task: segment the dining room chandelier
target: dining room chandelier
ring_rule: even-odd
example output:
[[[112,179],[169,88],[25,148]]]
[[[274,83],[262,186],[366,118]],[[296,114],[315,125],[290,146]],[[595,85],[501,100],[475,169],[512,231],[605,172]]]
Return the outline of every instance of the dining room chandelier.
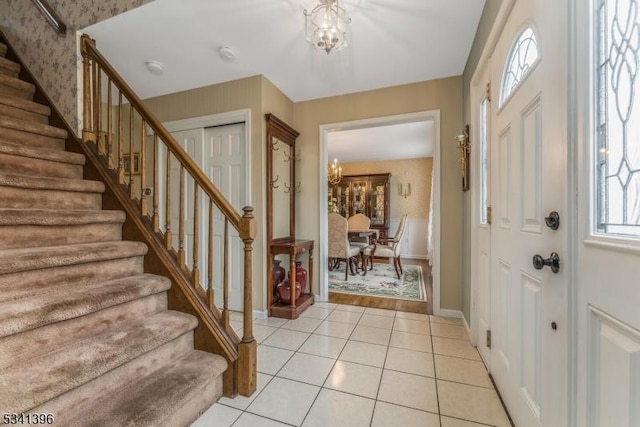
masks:
[[[342,175],[342,167],[338,166],[337,159],[334,159],[334,162],[328,166],[328,170],[327,174],[328,176],[328,180],[331,185],[336,185],[341,181]]]
[[[339,51],[347,47],[349,43],[348,35],[346,29],[351,20],[348,16],[346,10],[339,5],[339,0],[318,0],[319,3],[310,11],[306,9],[303,12],[305,16],[305,30],[306,40],[315,48],[328,54]]]

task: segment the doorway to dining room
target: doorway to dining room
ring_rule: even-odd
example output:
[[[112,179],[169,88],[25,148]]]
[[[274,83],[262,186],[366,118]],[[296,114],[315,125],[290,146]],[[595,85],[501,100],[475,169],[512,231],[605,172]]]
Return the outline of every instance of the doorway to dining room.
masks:
[[[357,215],[366,217],[369,229],[374,232],[370,240],[349,229],[350,244],[364,246],[352,271],[348,262],[320,263],[320,298],[335,302],[432,314],[434,306],[439,306],[439,161],[438,154],[440,117],[438,110],[325,125],[321,126],[321,171],[330,176],[334,159],[341,171],[339,180],[322,178],[320,186],[321,235],[328,237],[320,240],[319,253],[328,254],[331,245],[328,218],[331,211],[347,219]],[[368,263],[366,270],[362,266],[362,258],[375,260]]]

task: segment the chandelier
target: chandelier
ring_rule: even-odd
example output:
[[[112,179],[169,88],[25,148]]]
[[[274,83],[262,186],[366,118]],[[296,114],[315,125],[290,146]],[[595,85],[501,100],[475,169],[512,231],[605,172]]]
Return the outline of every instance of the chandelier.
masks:
[[[331,185],[336,185],[341,181],[342,175],[342,167],[339,167],[337,163],[337,159],[334,159],[334,162],[328,166],[328,180]]]
[[[346,31],[346,27],[351,21],[343,7],[339,6],[339,0],[318,0],[319,4],[310,11],[306,9],[303,12],[305,16],[305,28],[306,40],[315,48],[327,53],[336,52],[341,50],[348,46],[348,39]]]

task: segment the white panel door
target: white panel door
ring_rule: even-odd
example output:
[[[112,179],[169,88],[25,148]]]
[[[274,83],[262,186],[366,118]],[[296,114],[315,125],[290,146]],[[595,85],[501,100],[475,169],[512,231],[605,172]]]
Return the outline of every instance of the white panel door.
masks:
[[[242,205],[246,199],[244,123],[237,124],[172,132],[173,136],[237,211],[241,211]],[[229,251],[227,268],[229,272],[229,309],[241,312],[243,305],[243,244],[238,237],[237,231],[229,224]],[[213,212],[213,259],[212,281],[216,306],[223,307],[223,263],[225,218],[215,206]],[[200,189],[199,202],[200,206],[199,219],[200,226],[199,265],[201,286],[206,290],[209,282],[209,209],[208,200]],[[185,236],[184,240],[185,260],[188,267],[192,266],[193,252],[194,214],[193,210],[194,184],[188,177],[185,181]],[[179,245],[178,232],[179,216],[178,203],[172,203],[171,226],[173,247],[177,251]],[[177,199],[179,192],[179,163],[172,159],[171,166],[171,196]],[[160,167],[161,177],[165,162],[164,157],[165,153],[161,152]],[[161,186],[160,195],[165,194]]]
[[[547,259],[553,251],[565,257],[568,237],[566,226],[555,231],[544,224],[549,211],[567,212],[566,122],[567,108],[566,69],[567,57],[566,38],[567,16],[566,3],[555,0],[517,1],[500,35],[490,62],[494,97],[491,124],[491,187],[492,222],[490,236],[491,323],[492,339],[490,370],[515,425],[519,427],[546,426],[562,426],[566,424],[567,396],[567,273],[562,267],[556,275],[548,266],[537,270],[531,261],[536,253]],[[528,26],[534,30],[539,55],[537,60],[525,65],[531,42],[514,43]],[[520,82],[506,99],[503,95],[503,81],[505,74]],[[520,49],[513,70],[506,65],[513,49]],[[517,78],[519,71],[528,70],[524,78]]]
[[[242,210],[242,205],[246,199],[245,190],[245,157],[244,124],[213,127],[205,129],[205,150],[202,168],[216,186],[238,212]],[[229,256],[228,260],[229,280],[229,307],[233,310],[242,311],[243,303],[243,242],[239,239],[237,231],[229,225]],[[214,209],[214,246],[213,251],[218,255],[214,257],[213,281],[216,304],[221,307],[223,294],[222,284],[223,276],[222,256],[224,248],[224,219],[219,210]],[[206,213],[208,219],[208,209]]]
[[[623,427],[640,426],[640,107],[640,81],[638,77],[640,61],[640,19],[637,0],[587,0],[576,2],[577,32],[576,46],[577,60],[576,122],[578,126],[579,166],[577,248],[578,259],[576,285],[577,298],[576,311],[577,321],[576,374],[577,412],[576,425],[592,427]]]

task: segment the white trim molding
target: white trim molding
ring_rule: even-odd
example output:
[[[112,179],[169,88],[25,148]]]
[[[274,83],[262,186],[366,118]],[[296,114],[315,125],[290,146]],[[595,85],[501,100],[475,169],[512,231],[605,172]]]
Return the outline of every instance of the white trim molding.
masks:
[[[327,172],[328,156],[328,136],[330,132],[364,128],[386,124],[392,124],[409,123],[423,121],[433,121],[434,160],[433,197],[434,208],[433,213],[433,242],[434,248],[432,274],[433,282],[433,300],[434,314],[440,315],[440,219],[440,174],[440,156],[441,145],[440,136],[440,110],[431,110],[412,113],[321,125],[319,129],[320,150],[319,163],[319,223],[319,239],[316,259],[316,263],[319,267],[319,301],[328,301],[328,262],[327,258],[328,248],[327,242],[328,204],[327,196],[328,192]]]

